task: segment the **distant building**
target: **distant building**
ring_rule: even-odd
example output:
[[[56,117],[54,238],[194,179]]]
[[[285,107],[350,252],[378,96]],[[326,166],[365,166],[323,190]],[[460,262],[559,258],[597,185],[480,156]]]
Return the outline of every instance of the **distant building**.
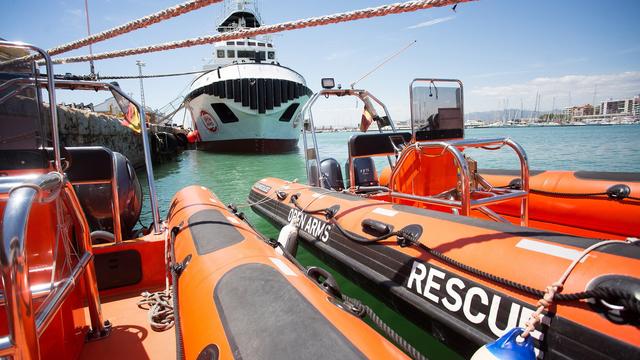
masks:
[[[113,97],[107,99],[101,103],[97,105],[94,105],[94,111],[100,113],[104,113],[106,114],[119,116],[123,115],[121,110],[116,101]]]
[[[585,116],[594,115],[595,110],[593,106],[590,104],[585,104],[585,105],[566,108],[564,109],[563,114],[567,119],[574,118],[572,117]]]
[[[635,97],[634,96],[633,111],[633,115],[637,117],[640,117],[640,95],[639,95]]]
[[[601,111],[602,111],[601,115],[615,114],[624,115],[632,115],[634,108],[634,99],[626,99],[616,100],[610,99],[601,103]]]
[[[592,115],[601,115],[601,107],[602,106],[598,105],[594,107],[594,114]]]

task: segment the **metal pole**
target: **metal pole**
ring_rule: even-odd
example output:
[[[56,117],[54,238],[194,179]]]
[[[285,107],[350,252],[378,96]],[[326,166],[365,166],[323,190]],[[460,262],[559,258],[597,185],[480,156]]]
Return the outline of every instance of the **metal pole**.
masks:
[[[86,266],[84,273],[85,286],[88,306],[90,316],[92,331],[92,335],[96,338],[102,337],[107,335],[101,307],[94,262],[90,261]],[[82,212],[80,203],[70,182],[66,181],[65,186],[65,195],[63,199],[71,209],[82,234],[81,240],[78,245],[84,253],[93,256],[93,251],[90,236],[90,230],[87,221]]]
[[[144,108],[145,106],[144,89],[142,75],[142,67],[146,65],[143,61],[139,60],[137,60],[136,63],[139,69],[140,82],[141,102],[142,107]]]
[[[529,225],[529,193],[530,189],[529,180],[530,175],[529,171],[529,167],[528,158],[524,149],[518,143],[514,141],[509,138],[505,139],[505,144],[513,149],[516,153],[520,161],[521,175],[521,182],[522,180],[521,190],[525,192],[525,196],[521,199],[521,226],[526,227]]]
[[[320,182],[320,173],[317,144],[317,140],[315,134],[315,128],[312,117],[311,112],[311,108],[318,98],[318,97],[327,92],[323,90],[319,92],[312,95],[312,96],[303,107],[301,111],[298,116],[300,117],[303,125],[303,139],[305,150],[305,165],[307,172],[307,181],[310,186],[310,179],[311,181],[310,173],[309,160],[313,160],[308,157],[308,143],[306,137],[305,118],[307,118],[306,114],[309,113],[308,120],[309,118],[309,131],[311,134],[311,138],[314,148],[314,155],[317,167],[317,178]]]
[[[5,207],[3,225],[2,223],[3,242],[0,248],[0,259],[4,288],[10,342],[15,346],[15,354],[17,359],[39,359],[40,355],[32,296],[30,291],[28,257],[25,251],[26,241],[27,223],[32,204],[39,193],[34,188],[25,187],[12,191]]]
[[[90,37],[91,35],[88,4],[88,0],[85,0],[86,26],[87,24],[87,36]],[[94,62],[93,58],[91,59],[90,60],[90,73],[92,76],[94,80],[95,78],[95,71]],[[92,48],[92,44],[90,42],[89,47],[89,51],[91,58],[93,55]]]

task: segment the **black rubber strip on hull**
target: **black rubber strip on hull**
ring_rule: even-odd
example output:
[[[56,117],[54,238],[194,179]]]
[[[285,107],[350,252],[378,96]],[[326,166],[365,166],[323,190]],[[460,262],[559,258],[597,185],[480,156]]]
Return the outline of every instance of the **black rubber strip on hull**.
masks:
[[[199,210],[188,218],[188,227],[196,249],[199,255],[203,255],[214,252],[219,250],[239,243],[244,240],[244,237],[230,221],[225,216],[222,212],[213,209]]]

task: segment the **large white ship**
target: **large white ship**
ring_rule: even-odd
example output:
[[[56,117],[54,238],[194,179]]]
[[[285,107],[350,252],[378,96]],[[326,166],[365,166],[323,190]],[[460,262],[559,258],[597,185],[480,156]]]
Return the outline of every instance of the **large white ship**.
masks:
[[[213,60],[203,69],[210,70],[195,78],[191,85],[190,91],[186,98],[187,107],[192,116],[194,128],[199,136],[198,148],[205,150],[239,152],[285,152],[296,148],[300,132],[300,125],[297,116],[312,92],[306,85],[305,79],[296,71],[280,65],[275,47],[268,37],[259,37],[214,43]],[[225,14],[217,29],[220,32],[233,31],[242,28],[252,28],[261,26],[262,21],[255,3],[248,0],[225,1]]]

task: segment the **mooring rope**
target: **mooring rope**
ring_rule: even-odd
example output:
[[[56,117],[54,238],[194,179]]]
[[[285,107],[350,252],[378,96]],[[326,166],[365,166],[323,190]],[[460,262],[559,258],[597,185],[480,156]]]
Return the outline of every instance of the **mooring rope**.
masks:
[[[218,2],[222,2],[224,0],[191,0],[159,11],[154,13],[107,30],[88,36],[84,38],[61,45],[48,50],[50,56],[56,55],[86,46],[125,34],[184,14]]]
[[[188,39],[141,47],[113,51],[96,54],[54,59],[53,63],[57,64],[83,62],[91,60],[100,60],[141,54],[209,44],[222,41],[240,39],[298,29],[320,26],[389,15],[410,12],[437,7],[441,7],[475,0],[414,0],[375,7],[327,15],[263,26],[256,28],[248,28],[219,34]],[[94,35],[98,36],[105,32]]]
[[[525,330],[519,337],[525,338],[530,335],[531,332],[535,330],[535,325],[540,322],[542,313],[549,308],[562,290],[567,279],[576,266],[588,255],[593,251],[603,246],[611,244],[617,244],[621,242],[618,240],[604,240],[590,246],[582,251],[572,262],[557,281],[546,287],[544,294],[538,301],[538,307],[534,313],[532,313],[525,326]],[[631,244],[638,241],[637,239],[635,240],[627,240],[626,242]]]
[[[141,75],[143,76],[137,75],[131,75],[109,76],[105,76],[97,75],[97,80],[112,80],[135,79],[159,78],[168,77],[172,77],[190,75],[203,73],[211,71],[214,71],[214,69],[209,69],[207,70],[202,70],[183,72],[169,73],[161,74]]]

